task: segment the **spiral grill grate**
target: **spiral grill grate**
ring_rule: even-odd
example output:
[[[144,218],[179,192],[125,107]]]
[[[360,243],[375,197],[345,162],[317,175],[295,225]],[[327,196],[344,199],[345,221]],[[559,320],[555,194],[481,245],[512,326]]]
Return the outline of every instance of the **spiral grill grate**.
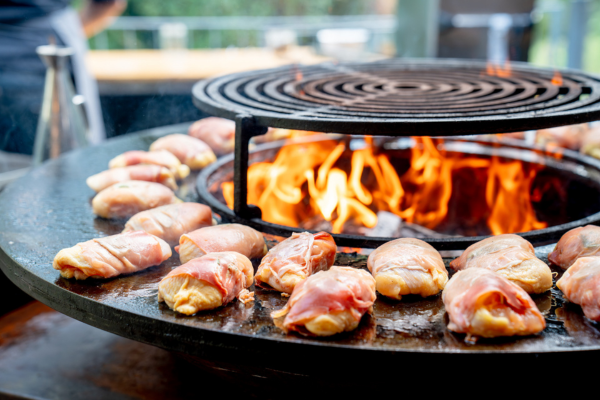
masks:
[[[557,80],[554,70],[536,68],[522,63],[511,64],[509,75],[506,70],[500,70],[502,76],[489,75],[484,62],[457,60],[388,60],[377,63],[305,66],[293,66],[229,75],[200,82],[193,89],[194,101],[198,107],[212,114],[231,119],[241,114],[254,116],[259,125],[342,133],[401,135],[452,135],[518,131],[592,121],[600,118],[600,79],[580,72],[572,71],[561,71],[561,79]]]

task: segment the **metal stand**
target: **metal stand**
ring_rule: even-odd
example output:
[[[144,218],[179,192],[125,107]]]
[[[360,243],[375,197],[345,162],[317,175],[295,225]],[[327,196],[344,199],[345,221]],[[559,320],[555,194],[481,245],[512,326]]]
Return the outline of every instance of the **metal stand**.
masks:
[[[257,206],[247,204],[247,179],[249,151],[249,142],[252,137],[262,135],[266,133],[268,128],[257,124],[251,115],[238,114],[235,119],[236,125],[235,138],[234,179],[233,177],[234,187],[234,205],[233,210],[238,217],[246,219],[257,218],[261,219],[261,211]]]

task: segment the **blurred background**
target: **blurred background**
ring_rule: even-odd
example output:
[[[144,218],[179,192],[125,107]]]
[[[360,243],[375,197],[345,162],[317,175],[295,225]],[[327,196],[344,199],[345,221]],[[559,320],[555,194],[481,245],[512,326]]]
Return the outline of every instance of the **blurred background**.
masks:
[[[189,96],[191,86],[197,79],[248,69],[266,68],[291,63],[318,63],[332,58],[345,61],[372,60],[387,57],[448,57],[527,61],[541,66],[579,68],[589,72],[600,72],[600,1],[584,0],[306,0],[266,0],[258,2],[239,0],[185,0],[166,2],[158,0],[129,0],[123,13],[106,29],[89,39],[88,66],[98,80],[107,137],[157,126],[187,121],[200,117]],[[83,0],[77,0],[73,5],[79,8]]]
[[[351,61],[367,61],[390,57],[440,57],[486,59],[500,65],[511,59],[556,68],[574,68],[600,73],[600,0],[267,0],[256,2],[241,0],[179,0],[167,2],[159,0],[31,0],[0,0],[0,28],[29,28],[32,5],[41,14],[54,15],[69,4],[79,13],[89,49],[85,55],[87,70],[98,83],[99,107],[87,103],[87,111],[98,137],[112,137],[144,129],[195,120],[204,116],[192,105],[190,94],[191,86],[200,79],[239,71],[275,67],[292,63],[312,64],[330,60]],[[0,150],[29,154],[41,103],[44,66],[35,54],[26,54],[37,67],[36,86],[25,103],[28,115],[6,126],[0,124],[2,131],[19,127],[12,137],[1,136]],[[14,80],[5,74],[6,85],[0,78],[0,101],[3,88],[7,106],[0,105],[0,113],[19,114],[9,108],[16,101],[5,95]],[[11,168],[22,168],[29,160],[15,155],[11,160]],[[25,145],[11,146],[9,141],[25,135],[29,138]],[[50,31],[36,38],[38,44],[47,44]],[[24,55],[13,52],[4,55],[11,60]],[[75,73],[76,92],[83,86]],[[96,88],[86,97],[97,99]],[[59,40],[64,35],[55,27]],[[14,89],[20,93],[24,90],[22,85]],[[30,82],[34,80],[31,76],[23,79]],[[27,49],[34,53],[35,45]]]

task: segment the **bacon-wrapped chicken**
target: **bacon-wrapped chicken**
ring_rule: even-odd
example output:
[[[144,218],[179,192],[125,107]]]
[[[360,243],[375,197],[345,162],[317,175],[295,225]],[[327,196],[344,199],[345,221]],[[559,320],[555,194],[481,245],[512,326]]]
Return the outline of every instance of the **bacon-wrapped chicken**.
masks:
[[[369,255],[367,266],[375,278],[377,285],[377,291],[385,296],[400,300],[403,295],[415,294],[425,297],[435,295],[443,289],[448,279],[448,273],[440,254],[432,246],[421,240],[412,238],[401,238],[389,242],[379,247]]]
[[[127,218],[139,212],[164,205],[176,203],[180,201],[171,190],[163,185],[157,183],[141,181],[129,181],[115,184],[103,190],[95,196],[92,202],[93,212],[97,215],[104,218]]]
[[[295,233],[289,238],[274,246],[262,260],[255,277],[257,286],[268,289],[273,289],[290,294],[298,282],[319,271],[328,269],[334,264],[336,253],[336,245],[332,236],[324,231],[315,234],[305,233]]]
[[[358,326],[363,315],[371,310],[376,297],[374,278],[366,271],[348,267],[333,266],[328,270],[319,272],[298,283],[285,307],[270,314],[274,318],[285,316],[282,326],[286,332],[295,331],[305,335],[329,336],[346,331],[354,330]]]
[[[226,304],[237,298],[244,303],[254,300],[253,293],[248,291],[253,282],[253,266],[248,258],[236,252],[228,251],[224,252],[214,252],[192,260],[171,271],[159,284],[158,302],[165,302],[172,310],[188,315],[192,315],[199,311],[213,309]]]
[[[284,129],[276,128],[269,128],[266,134],[253,137],[251,140],[251,144],[259,144],[281,140],[287,139],[293,136],[304,136],[306,131],[300,131]],[[307,134],[310,132],[306,132]]]
[[[591,156],[600,159],[600,126],[595,126],[586,133],[582,141],[580,152],[583,154]]]
[[[181,236],[182,235],[207,226],[211,226],[213,222],[211,209],[208,206],[196,203],[180,203],[176,204],[171,204],[140,212],[133,216],[126,224],[123,233],[135,231],[144,231],[165,240],[169,245],[174,246],[178,244]]]
[[[160,264],[169,258],[172,254],[170,246],[163,240],[144,232],[129,232],[92,240],[78,244],[73,247],[61,250],[54,258],[53,267],[58,270],[63,277],[81,280],[89,278],[109,278],[124,274],[133,273]]]
[[[230,153],[234,150],[235,142],[235,122],[230,120],[214,117],[209,117],[197,121],[190,126],[188,133],[191,136],[201,140],[210,146],[211,149],[218,155],[222,155]]]
[[[155,151],[164,150],[168,151],[177,157],[181,163],[186,164],[191,170],[201,169],[216,160],[216,155],[208,145],[201,140],[191,136],[183,134],[171,134],[158,139],[150,147],[150,151]]]
[[[577,258],[595,256],[600,254],[600,227],[591,225],[584,226],[573,229],[564,234],[559,241],[553,251],[548,257],[549,261],[563,269],[567,269],[576,262]]]
[[[153,182],[162,184],[173,190],[178,189],[173,173],[168,169],[164,167],[156,165],[136,165],[128,167],[116,168],[107,170],[89,177],[86,182],[89,187],[97,193],[116,183],[134,180]]]
[[[191,260],[212,252],[235,251],[251,259],[263,257],[267,252],[267,247],[261,233],[252,228],[238,224],[222,224],[199,229],[181,236],[179,244],[175,249],[179,254],[181,262],[185,263]]]
[[[537,145],[544,146],[551,144],[574,150],[579,150],[585,135],[589,129],[588,124],[580,124],[543,129],[537,131],[535,140]]]
[[[600,257],[582,257],[566,270],[561,278],[557,283],[557,287],[561,290],[567,299],[571,302],[581,306],[586,317],[595,321],[600,321]]]
[[[469,246],[461,256],[451,262],[450,266],[456,270],[462,270],[474,267],[487,269],[498,273],[524,289],[528,293],[542,293],[552,288],[552,275],[549,267],[535,256],[534,248],[528,241],[517,235],[511,234],[505,234],[488,238]]]
[[[529,335],[542,331],[545,327],[545,321],[532,299],[525,291],[499,274],[483,268],[469,268],[454,275],[447,284],[442,294],[443,302],[450,321],[448,329],[455,332],[486,338],[502,336]]]
[[[179,159],[174,155],[168,151],[164,150],[154,151],[148,151],[135,150],[126,152],[110,160],[109,164],[109,168],[119,168],[133,165],[144,164],[160,165],[169,169],[174,175],[176,179],[183,179],[189,175],[191,169],[186,165],[182,165]]]

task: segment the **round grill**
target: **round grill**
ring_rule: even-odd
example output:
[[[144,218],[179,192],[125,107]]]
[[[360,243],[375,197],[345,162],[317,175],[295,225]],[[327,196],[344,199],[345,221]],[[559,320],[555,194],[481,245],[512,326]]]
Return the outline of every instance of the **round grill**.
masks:
[[[315,66],[288,66],[275,69],[235,74],[199,82],[193,90],[195,104],[206,112],[229,119],[242,115],[255,117],[256,123],[263,126],[358,134],[404,135],[453,135],[510,132],[587,122],[600,119],[600,79],[577,71],[560,71],[560,77],[552,70],[536,68],[523,63],[514,63],[504,69],[490,68],[485,62],[457,60],[387,60],[382,62],[359,64],[323,64]]]

